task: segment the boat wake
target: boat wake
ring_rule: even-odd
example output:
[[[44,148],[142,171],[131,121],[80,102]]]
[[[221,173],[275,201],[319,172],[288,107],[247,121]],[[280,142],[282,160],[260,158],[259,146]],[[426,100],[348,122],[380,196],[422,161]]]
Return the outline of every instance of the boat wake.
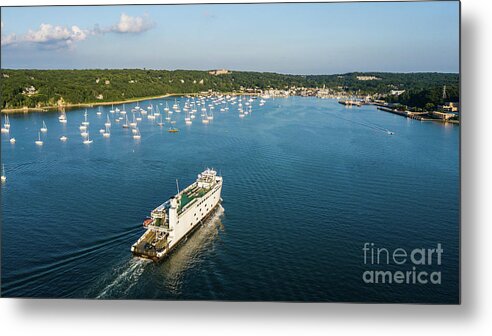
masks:
[[[146,260],[138,258],[132,258],[121,266],[116,268],[112,273],[112,275],[114,278],[109,284],[105,286],[102,290],[95,298],[99,299],[120,297],[124,297],[137,282],[139,278],[145,270],[145,266],[151,262],[150,260]]]
[[[357,124],[364,127],[378,131],[383,132],[389,135],[394,135],[394,132],[387,129],[376,124],[371,123],[367,122],[362,122],[344,118],[336,115],[332,114],[333,117],[352,123]]]

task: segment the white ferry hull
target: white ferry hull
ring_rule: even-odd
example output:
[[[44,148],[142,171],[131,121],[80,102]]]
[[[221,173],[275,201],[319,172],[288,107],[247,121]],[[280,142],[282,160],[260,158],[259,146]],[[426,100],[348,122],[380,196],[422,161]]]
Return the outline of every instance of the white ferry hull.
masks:
[[[146,231],[138,241],[131,248],[132,253],[137,256],[158,261],[170,254],[185,238],[193,233],[214,212],[221,203],[222,177],[215,176],[215,171],[213,177],[214,181],[211,185],[201,186],[199,179],[194,183],[181,192],[171,198],[153,211]]]

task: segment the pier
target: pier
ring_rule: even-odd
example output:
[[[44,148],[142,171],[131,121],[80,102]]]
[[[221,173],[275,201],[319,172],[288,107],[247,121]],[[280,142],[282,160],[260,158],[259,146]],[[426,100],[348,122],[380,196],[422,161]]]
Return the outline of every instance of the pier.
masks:
[[[452,120],[448,119],[451,117],[445,118],[437,118],[435,117],[433,112],[429,113],[430,112],[419,112],[405,111],[401,111],[394,109],[393,109],[386,107],[378,106],[377,109],[380,110],[391,113],[421,121],[429,121],[448,122],[452,123],[459,124],[459,120]],[[451,116],[454,117],[455,115]]]

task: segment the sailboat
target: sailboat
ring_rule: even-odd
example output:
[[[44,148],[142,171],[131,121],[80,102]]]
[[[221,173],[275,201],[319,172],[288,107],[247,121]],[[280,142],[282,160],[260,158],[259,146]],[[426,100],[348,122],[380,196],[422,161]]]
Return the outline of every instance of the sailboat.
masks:
[[[109,115],[107,115],[107,120],[105,124],[103,124],[107,127],[110,127],[111,125],[110,118],[109,120]]]
[[[83,140],[83,144],[90,144],[94,141],[90,139],[89,134],[87,131],[87,137]]]
[[[68,140],[68,137],[64,135],[63,134],[60,138],[60,141],[64,142]]]
[[[101,116],[102,115],[101,108],[99,105],[98,110],[96,113],[97,116]]]
[[[165,112],[168,112],[170,110],[168,106],[168,102],[166,100],[166,107],[164,109]]]
[[[202,123],[204,124],[208,124],[209,122],[208,113],[207,115],[206,108],[205,110],[202,114]]]
[[[9,129],[10,129],[10,123],[8,115],[5,116],[4,128]]]
[[[143,108],[141,108],[138,106],[138,102],[137,101],[137,105],[136,109],[140,111],[141,115],[143,116],[147,115],[147,110]]]
[[[133,139],[137,140],[141,139],[141,136],[138,128],[136,128],[136,132],[133,136]]]
[[[161,112],[160,114],[159,106],[157,105],[156,104],[156,108],[153,114],[156,118],[157,117],[160,116]]]
[[[133,112],[133,121],[128,125],[131,125],[129,126],[133,128],[137,126],[137,123],[135,119],[135,115]]]
[[[45,123],[43,120],[43,125],[40,129],[41,132],[46,133],[48,129],[47,128]]]
[[[41,146],[43,145],[43,142],[40,137],[40,132],[38,132],[38,140],[35,141],[35,144]]]
[[[115,111],[113,105],[112,103],[111,108],[109,112],[111,113],[115,113]]]
[[[153,110],[151,110],[150,114],[146,117],[150,120],[154,120],[155,118],[155,116]]]
[[[60,123],[67,123],[67,120],[65,112],[61,112],[63,113],[58,117]]]
[[[15,144],[16,143],[16,139],[13,137],[12,136],[9,140],[11,144]]]
[[[6,178],[4,164],[2,164],[2,170],[1,179],[1,183],[5,183],[6,182]]]
[[[83,120],[82,125],[87,126],[90,124],[87,119],[88,113],[87,114],[87,110],[86,108],[84,115],[84,122]]]
[[[123,104],[123,108],[120,112],[120,114],[126,114],[126,111],[125,104]]]
[[[157,123],[158,126],[164,126],[164,122],[162,120],[162,115],[158,116],[160,117],[159,121]]]
[[[126,115],[125,116],[125,123],[121,126],[124,128],[128,128],[129,127],[128,123],[128,119]]]
[[[110,133],[109,126],[106,126],[106,129],[104,133],[102,133],[103,137],[108,138],[110,137]]]

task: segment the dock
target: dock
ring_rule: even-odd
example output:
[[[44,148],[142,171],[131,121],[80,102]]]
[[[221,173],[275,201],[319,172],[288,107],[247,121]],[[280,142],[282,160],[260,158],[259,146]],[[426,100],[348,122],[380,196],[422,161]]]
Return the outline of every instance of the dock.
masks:
[[[450,123],[459,124],[459,120],[450,120],[447,118],[438,118],[434,117],[434,113],[424,112],[401,111],[395,109],[387,108],[389,107],[378,106],[377,109],[380,110],[391,113],[421,121],[429,121],[446,122]]]

